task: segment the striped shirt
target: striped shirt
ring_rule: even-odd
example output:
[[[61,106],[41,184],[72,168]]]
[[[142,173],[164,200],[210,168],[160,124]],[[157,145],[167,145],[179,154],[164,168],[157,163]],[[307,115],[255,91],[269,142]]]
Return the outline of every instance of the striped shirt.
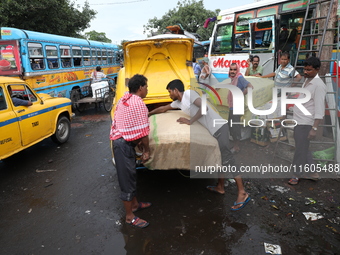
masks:
[[[294,68],[291,64],[288,64],[284,67],[281,66],[281,64],[275,72],[276,75],[275,76],[274,83],[276,87],[289,87],[292,85],[294,77],[295,77],[299,74]]]
[[[132,141],[137,140],[143,137],[148,135],[150,130],[149,123],[148,114],[148,110],[146,106],[141,97],[130,93],[126,93],[119,101],[116,108],[112,125],[110,133],[110,140],[116,140],[122,137],[127,141]]]

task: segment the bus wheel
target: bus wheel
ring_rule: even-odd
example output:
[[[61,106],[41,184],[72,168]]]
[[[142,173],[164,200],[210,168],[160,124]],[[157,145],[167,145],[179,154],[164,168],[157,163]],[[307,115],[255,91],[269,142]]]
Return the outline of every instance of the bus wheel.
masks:
[[[108,112],[110,112],[112,108],[113,98],[111,93],[107,92],[106,92],[103,97],[103,103],[104,109]]]
[[[80,113],[84,111],[86,107],[86,104],[84,103],[76,103],[75,106],[76,104],[76,108]]]
[[[60,144],[64,143],[69,139],[71,128],[70,122],[68,118],[64,116],[60,116],[62,117],[59,117],[58,121],[57,121],[55,133],[51,136],[51,138],[55,143]]]
[[[70,92],[70,97],[72,105],[72,111],[75,111],[76,109],[76,103],[80,98],[80,93],[79,89],[72,89],[71,94]]]

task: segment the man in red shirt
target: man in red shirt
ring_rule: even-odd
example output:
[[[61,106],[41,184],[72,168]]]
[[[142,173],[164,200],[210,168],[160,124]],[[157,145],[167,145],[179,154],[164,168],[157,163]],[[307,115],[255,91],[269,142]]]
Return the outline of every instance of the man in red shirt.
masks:
[[[119,101],[116,108],[110,134],[110,139],[113,140],[113,148],[119,185],[120,185],[121,193],[120,197],[123,201],[126,212],[126,223],[139,228],[145,228],[150,224],[142,219],[133,214],[138,210],[150,207],[152,203],[144,202],[138,202],[136,196],[136,157],[135,146],[139,146],[142,151],[142,163],[146,162],[150,157],[149,140],[148,136],[150,131],[148,115],[148,110],[142,99],[145,98],[148,92],[147,78],[142,75],[136,74],[128,81],[129,92],[124,95]]]

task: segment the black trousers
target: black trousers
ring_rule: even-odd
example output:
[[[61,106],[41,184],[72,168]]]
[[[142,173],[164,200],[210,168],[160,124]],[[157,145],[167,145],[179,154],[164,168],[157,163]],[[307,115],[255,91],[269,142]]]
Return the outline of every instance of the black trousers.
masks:
[[[310,140],[308,139],[308,135],[312,127],[311,125],[298,125],[294,127],[294,131],[295,151],[293,161],[293,165],[297,166],[296,167],[296,175],[299,176],[303,175],[303,172],[300,172],[300,169],[303,169],[306,164],[310,165],[315,163],[313,159],[312,154],[309,149],[310,144]]]
[[[221,128],[216,131],[213,136],[217,139],[219,145],[220,153],[221,151],[222,166],[236,166],[236,167],[238,171],[239,167],[236,163],[232,153],[229,148],[230,147],[229,142],[229,128],[228,124],[224,124]],[[234,177],[240,174],[236,173],[232,173],[230,174]]]
[[[136,195],[136,159],[135,144],[132,142],[127,142],[122,138],[113,141],[113,145],[114,157],[116,165],[118,180],[121,191],[120,198],[124,201],[131,201]]]

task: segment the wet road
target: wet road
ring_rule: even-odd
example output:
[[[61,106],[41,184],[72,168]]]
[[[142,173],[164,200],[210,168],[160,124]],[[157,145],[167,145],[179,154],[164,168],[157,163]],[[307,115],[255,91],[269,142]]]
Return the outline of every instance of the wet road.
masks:
[[[286,184],[286,180],[276,179],[255,179],[245,180],[246,188],[253,200],[243,209],[237,212],[231,212],[230,207],[236,197],[236,185],[227,181],[226,195],[215,194],[207,191],[204,186],[214,184],[214,180],[186,178],[185,172],[173,171],[155,171],[139,170],[138,175],[138,200],[152,202],[154,206],[135,214],[150,222],[150,226],[142,230],[133,228],[124,224],[124,209],[119,197],[119,188],[116,174],[110,159],[111,155],[108,137],[110,122],[108,114],[100,110],[90,109],[73,120],[72,132],[69,142],[59,147],[48,139],[0,163],[1,219],[0,228],[0,254],[129,254],[133,255],[146,254],[210,254],[265,254],[264,242],[280,245],[283,254],[340,254],[340,210],[339,181],[327,179],[316,182],[306,181],[294,188]],[[250,165],[258,159],[258,153],[269,158],[272,148],[261,148],[244,140],[241,145],[248,158]],[[320,212],[325,218],[312,222],[306,220],[302,213],[307,211]],[[305,197],[311,197],[318,202],[314,204],[305,205]],[[237,155],[237,160],[244,160],[244,155]]]

